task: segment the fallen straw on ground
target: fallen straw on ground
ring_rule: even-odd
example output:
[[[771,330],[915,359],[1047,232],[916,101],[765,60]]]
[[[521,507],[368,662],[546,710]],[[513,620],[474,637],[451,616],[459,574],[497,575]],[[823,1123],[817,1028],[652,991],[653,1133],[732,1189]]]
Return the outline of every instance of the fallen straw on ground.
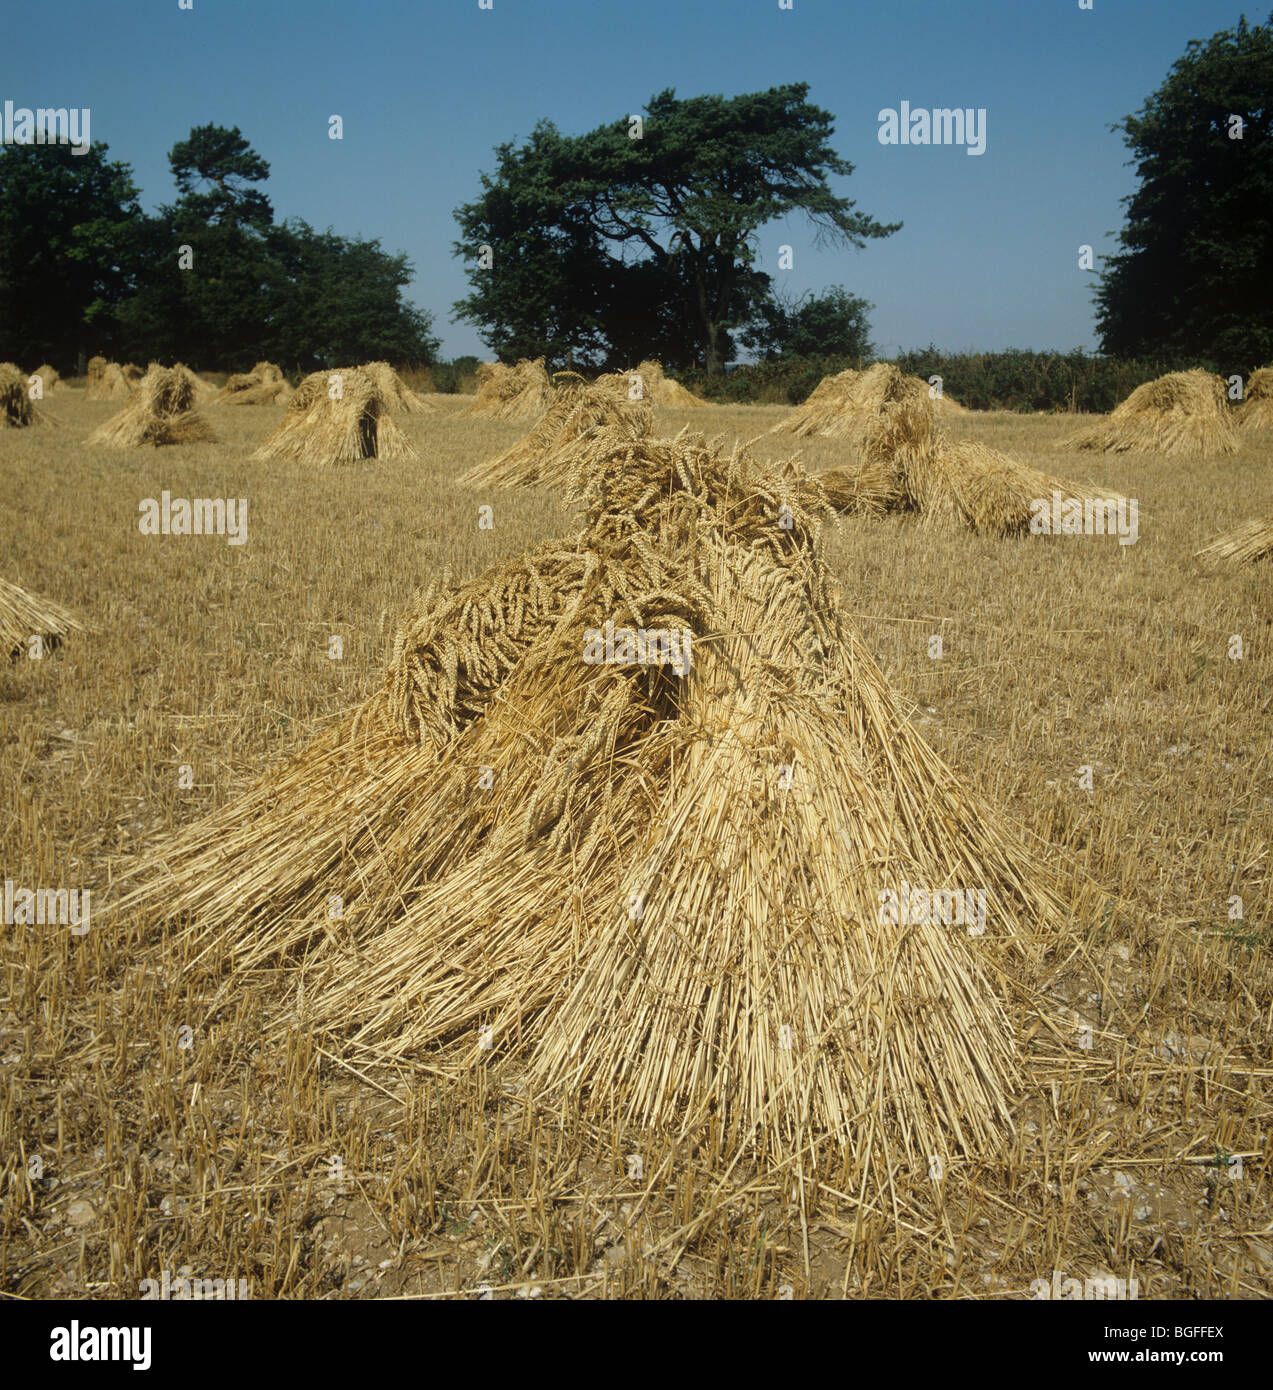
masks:
[[[73,614],[54,602],[33,594],[0,577],[0,650],[13,659],[27,654],[32,637],[40,637],[46,650],[55,649],[70,631],[83,631],[83,626]]]
[[[1198,558],[1241,566],[1257,563],[1273,555],[1273,515],[1260,519],[1252,520],[1223,535],[1196,553]]]

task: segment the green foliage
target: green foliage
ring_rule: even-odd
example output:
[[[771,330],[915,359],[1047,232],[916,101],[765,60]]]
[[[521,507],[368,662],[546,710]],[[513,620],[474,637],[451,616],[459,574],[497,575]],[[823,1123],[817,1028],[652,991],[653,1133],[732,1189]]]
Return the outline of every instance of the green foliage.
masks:
[[[853,358],[868,357],[874,352],[869,337],[868,314],[873,305],[838,286],[833,286],[820,296],[808,295],[800,302],[792,304],[775,299],[761,307],[757,320],[741,337],[741,342],[767,360],[783,357],[832,357]]]
[[[720,377],[710,379],[701,367],[691,368],[680,373],[680,379],[687,387],[718,403],[763,404],[797,404],[803,402],[824,377],[851,368],[858,370],[870,364],[866,358],[833,356],[803,357],[786,356],[749,364],[738,364]]]
[[[197,369],[216,366],[237,371],[260,359],[263,334],[277,308],[282,281],[270,261],[271,204],[263,193],[249,185],[266,180],[270,166],[250,147],[240,130],[208,125],[192,129],[188,138],[173,145],[168,158],[180,196],[175,204],[164,206],[136,232],[138,291],[120,308],[125,354],[131,357],[180,359]],[[180,267],[184,247],[193,262],[189,269]]]
[[[279,297],[269,293],[271,269],[267,241],[255,232],[228,221],[203,225],[191,222],[180,210],[165,209],[138,229],[137,291],[119,306],[123,355],[134,358],[180,359],[196,370],[216,367],[237,371],[257,360]],[[180,269],[178,257],[185,246],[194,257],[191,269]]]
[[[927,379],[940,375],[944,392],[967,408],[1024,411],[1072,411],[1102,413],[1110,411],[1139,385],[1173,370],[1206,364],[1191,360],[1122,360],[1077,352],[1065,353],[1010,350],[994,353],[948,354],[931,347],[907,352],[892,359],[903,372]]]
[[[128,166],[106,161],[104,144],[77,158],[66,146],[10,147],[0,154],[0,356],[28,363],[43,359],[66,371],[92,351],[141,362],[182,360],[195,369],[241,370],[266,357],[294,372],[376,358],[428,363],[439,348],[430,317],[401,298],[413,275],[407,258],[384,251],[378,242],[319,232],[299,220],[275,226],[268,198],[251,185],[268,177],[268,167],[236,128],[199,127],[172,148],[170,160],[180,197],[153,216],[142,215]],[[182,248],[189,248],[190,268],[181,268]]]
[[[469,258],[470,295],[453,306],[462,320],[481,325],[488,345],[502,362],[548,355],[554,365],[572,366],[596,361],[606,345],[599,321],[613,277],[599,234],[572,210],[567,192],[571,160],[568,143],[550,122],[540,122],[521,150],[507,142],[496,149],[497,167],[494,175],[481,174],[483,193],[478,200],[455,211],[463,239],[454,244],[455,255]],[[492,266],[480,264],[488,247]]]
[[[128,287],[133,230],[141,215],[129,165],[106,159],[107,146],[99,142],[78,157],[65,145],[9,146],[0,151],[0,360],[15,360],[28,366],[45,359],[64,372],[74,370],[80,355],[100,344],[113,343],[116,329],[112,310]]]
[[[1273,22],[1249,27],[1244,17],[1238,27],[1190,44],[1160,88],[1120,124],[1138,174],[1139,186],[1127,201],[1127,223],[1120,236],[1121,253],[1110,258],[1096,295],[1104,351],[1125,356],[1187,355],[1218,360],[1226,373],[1246,371],[1273,358]],[[1232,138],[1234,116],[1243,122],[1242,139]]]
[[[563,136],[551,123],[538,124],[527,144],[498,146],[496,174],[482,176],[483,195],[455,211],[462,235],[455,252],[469,261],[470,296],[454,305],[459,318],[477,325],[500,357],[549,355],[555,363],[625,362],[654,353],[675,369],[697,362],[714,378],[736,352],[733,333],[751,323],[770,300],[771,278],[755,267],[758,228],[792,212],[803,212],[830,241],[859,246],[897,230],[856,211],[852,201],[833,194],[826,180],[854,170],[831,149],[832,116],[807,101],[808,84],[797,83],[731,98],[715,95],[679,100],[670,89],[650,99],[640,139],[623,119],[576,137]],[[479,264],[483,245],[494,255],[490,269]]]
[[[167,218],[137,215],[128,231],[128,263],[133,270],[131,292],[121,298],[114,313],[120,328],[111,346],[96,340],[94,350],[122,360],[163,361],[185,360],[196,369],[220,364],[210,353],[206,361],[191,361],[188,356],[191,345],[198,342],[203,325],[192,278],[178,269],[178,247],[183,243]]]
[[[429,369],[434,391],[439,393],[450,394],[473,391],[476,383],[476,371],[481,359],[471,355],[464,355],[448,361],[434,362]]]
[[[889,358],[905,373],[927,380],[940,375],[944,392],[966,407],[986,410],[1108,412],[1141,384],[1171,371],[1199,365],[1214,371],[1213,364],[1191,360],[1120,360],[1075,352],[1067,354],[1011,350],[995,353],[948,354],[931,346]],[[684,379],[720,402],[799,404],[805,400],[823,377],[850,368],[859,370],[870,364],[868,356],[787,356],[732,368],[721,382],[708,383],[702,373],[688,373]]]
[[[237,126],[231,129],[210,125],[192,128],[188,139],[175,143],[168,158],[181,197],[176,209],[179,222],[252,227],[259,232],[268,231],[274,217],[269,200],[262,192],[247,185],[268,179],[269,165],[250,146]]]
[[[338,237],[331,229],[320,233],[298,218],[273,229],[267,240],[268,267],[266,272],[271,318],[259,354],[299,372],[381,358],[397,362],[427,363],[433,360],[441,341],[430,334],[431,317],[401,300],[401,291],[413,278],[409,259],[385,252],[378,241]]]

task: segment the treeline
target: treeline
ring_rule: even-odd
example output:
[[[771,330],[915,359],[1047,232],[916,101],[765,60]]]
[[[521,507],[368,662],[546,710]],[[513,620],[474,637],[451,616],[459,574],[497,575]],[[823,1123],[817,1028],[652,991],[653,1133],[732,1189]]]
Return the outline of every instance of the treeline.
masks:
[[[412,383],[415,390],[426,389],[443,394],[473,394],[477,388],[476,371],[482,359],[473,355],[464,355],[448,360],[438,359],[428,366],[427,372],[419,373],[420,384]],[[407,366],[406,371],[408,376],[412,374]]]
[[[100,141],[78,157],[66,145],[8,146],[0,153],[0,360],[47,361],[64,374],[82,374],[87,357],[96,354],[136,362],[181,360],[196,370],[242,370],[265,358],[294,375],[345,362],[383,358],[402,363],[431,363],[440,344],[431,332],[432,318],[402,298],[414,272],[407,257],[386,252],[378,242],[316,229],[299,219],[278,221],[261,187],[270,169],[237,130],[208,125],[195,129],[168,154],[179,197],[152,215],[142,211],[129,165],[111,159]]]
[[[931,346],[889,358],[905,373],[928,380],[940,375],[943,392],[966,407],[979,410],[1108,412],[1141,384],[1171,371],[1200,367],[1226,375],[1247,373],[1259,363],[1220,364],[1192,359],[1127,360],[1076,352],[1065,353],[1010,350],[993,353],[948,353]],[[805,400],[823,377],[849,368],[861,370],[874,360],[863,356],[826,355],[822,356],[788,356],[732,367],[724,377],[709,383],[703,372],[683,371],[681,381],[717,402],[797,404]]]

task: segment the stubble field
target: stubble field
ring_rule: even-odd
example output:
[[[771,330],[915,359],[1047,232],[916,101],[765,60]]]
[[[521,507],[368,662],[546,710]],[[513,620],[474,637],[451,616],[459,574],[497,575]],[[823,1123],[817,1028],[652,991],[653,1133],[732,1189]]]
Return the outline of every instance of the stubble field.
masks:
[[[261,1044],[261,1018],[281,1005],[277,979],[229,980],[218,994],[185,986],[164,935],[108,909],[130,855],[227,799],[379,686],[397,618],[443,566],[464,577],[576,524],[548,490],[472,494],[453,486],[460,473],[520,438],[525,427],[466,417],[464,397],[431,397],[438,413],[401,418],[420,461],[324,471],[248,457],[283,416],[281,407],[208,407],[220,443],[116,452],[80,442],[117,408],[65,389],[46,403],[61,426],[0,434],[6,481],[1,574],[72,609],[91,627],[45,658],[0,667],[0,878],[92,890],[91,931],[5,926],[0,996],[0,1289],[6,1296],[130,1298],[161,1271],[248,1281],[253,1298],[447,1297],[489,1288],[495,1297],[1030,1297],[1035,1278],[1136,1277],[1141,1297],[1268,1297],[1273,1290],[1273,1189],[1268,1168],[1273,990],[1269,967],[1273,806],[1273,591],[1268,567],[1209,573],[1190,557],[1214,535],[1273,510],[1272,440],[1247,435],[1240,456],[1220,461],[1078,454],[1066,447],[1075,417],[962,414],[944,426],[1067,478],[1092,480],[1139,500],[1139,543],[1078,536],[1010,541],[924,530],[910,520],[843,519],[825,541],[849,613],[926,737],[966,780],[1010,813],[1076,905],[1043,987],[1008,999],[1026,1076],[1015,1131],[998,1160],[896,1174],[883,1189],[825,1145],[784,1166],[725,1160],[710,1145],[598,1130],[585,1106],[527,1106],[497,1069],[458,1088],[424,1057],[411,1067],[294,1031],[283,1050]],[[247,541],[139,534],[139,502],[172,496],[247,498]],[[750,440],[783,417],[782,406],[660,412],[657,426]],[[824,468],[838,462],[836,442],[768,437],[756,452]]]

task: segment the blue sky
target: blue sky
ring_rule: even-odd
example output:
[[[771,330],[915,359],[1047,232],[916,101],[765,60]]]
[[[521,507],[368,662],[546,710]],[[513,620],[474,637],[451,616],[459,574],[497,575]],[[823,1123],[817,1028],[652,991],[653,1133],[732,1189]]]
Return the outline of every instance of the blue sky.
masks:
[[[496,143],[524,137],[541,117],[573,133],[637,112],[656,91],[733,94],[801,80],[810,84],[810,99],[835,115],[834,146],[857,170],[833,186],[881,222],[903,221],[902,231],[863,250],[819,248],[799,216],[761,230],[759,264],[793,295],[839,283],[871,301],[873,338],[883,352],[933,343],[950,350],[1096,347],[1090,292],[1093,276],[1078,269],[1079,244],[1109,252],[1134,177],[1113,122],[1139,107],[1191,40],[1235,25],[1242,0],[1097,0],[1088,12],[1074,0],[913,0],[905,6],[844,0],[797,0],[784,12],[775,0],[497,0],[481,11],[476,0],[363,0],[357,5],[316,0],[196,0],[188,12],[172,0],[68,1],[7,24],[0,64],[0,103],[90,107],[93,137],[132,166],[147,208],[174,196],[166,152],[197,123],[237,124],[272,167],[266,188],[279,217],[294,216],[407,253],[417,269],[409,296],[433,314],[445,355],[485,352],[474,328],[450,322],[452,302],[466,292],[451,211],[475,195]],[[906,99],[914,107],[986,107],[989,144],[979,158],[958,147],[882,146],[877,113]],[[778,246],[793,247],[794,269],[778,273]],[[328,139],[328,116],[343,116],[344,140]],[[1245,8],[1252,22],[1268,17],[1262,4]]]

